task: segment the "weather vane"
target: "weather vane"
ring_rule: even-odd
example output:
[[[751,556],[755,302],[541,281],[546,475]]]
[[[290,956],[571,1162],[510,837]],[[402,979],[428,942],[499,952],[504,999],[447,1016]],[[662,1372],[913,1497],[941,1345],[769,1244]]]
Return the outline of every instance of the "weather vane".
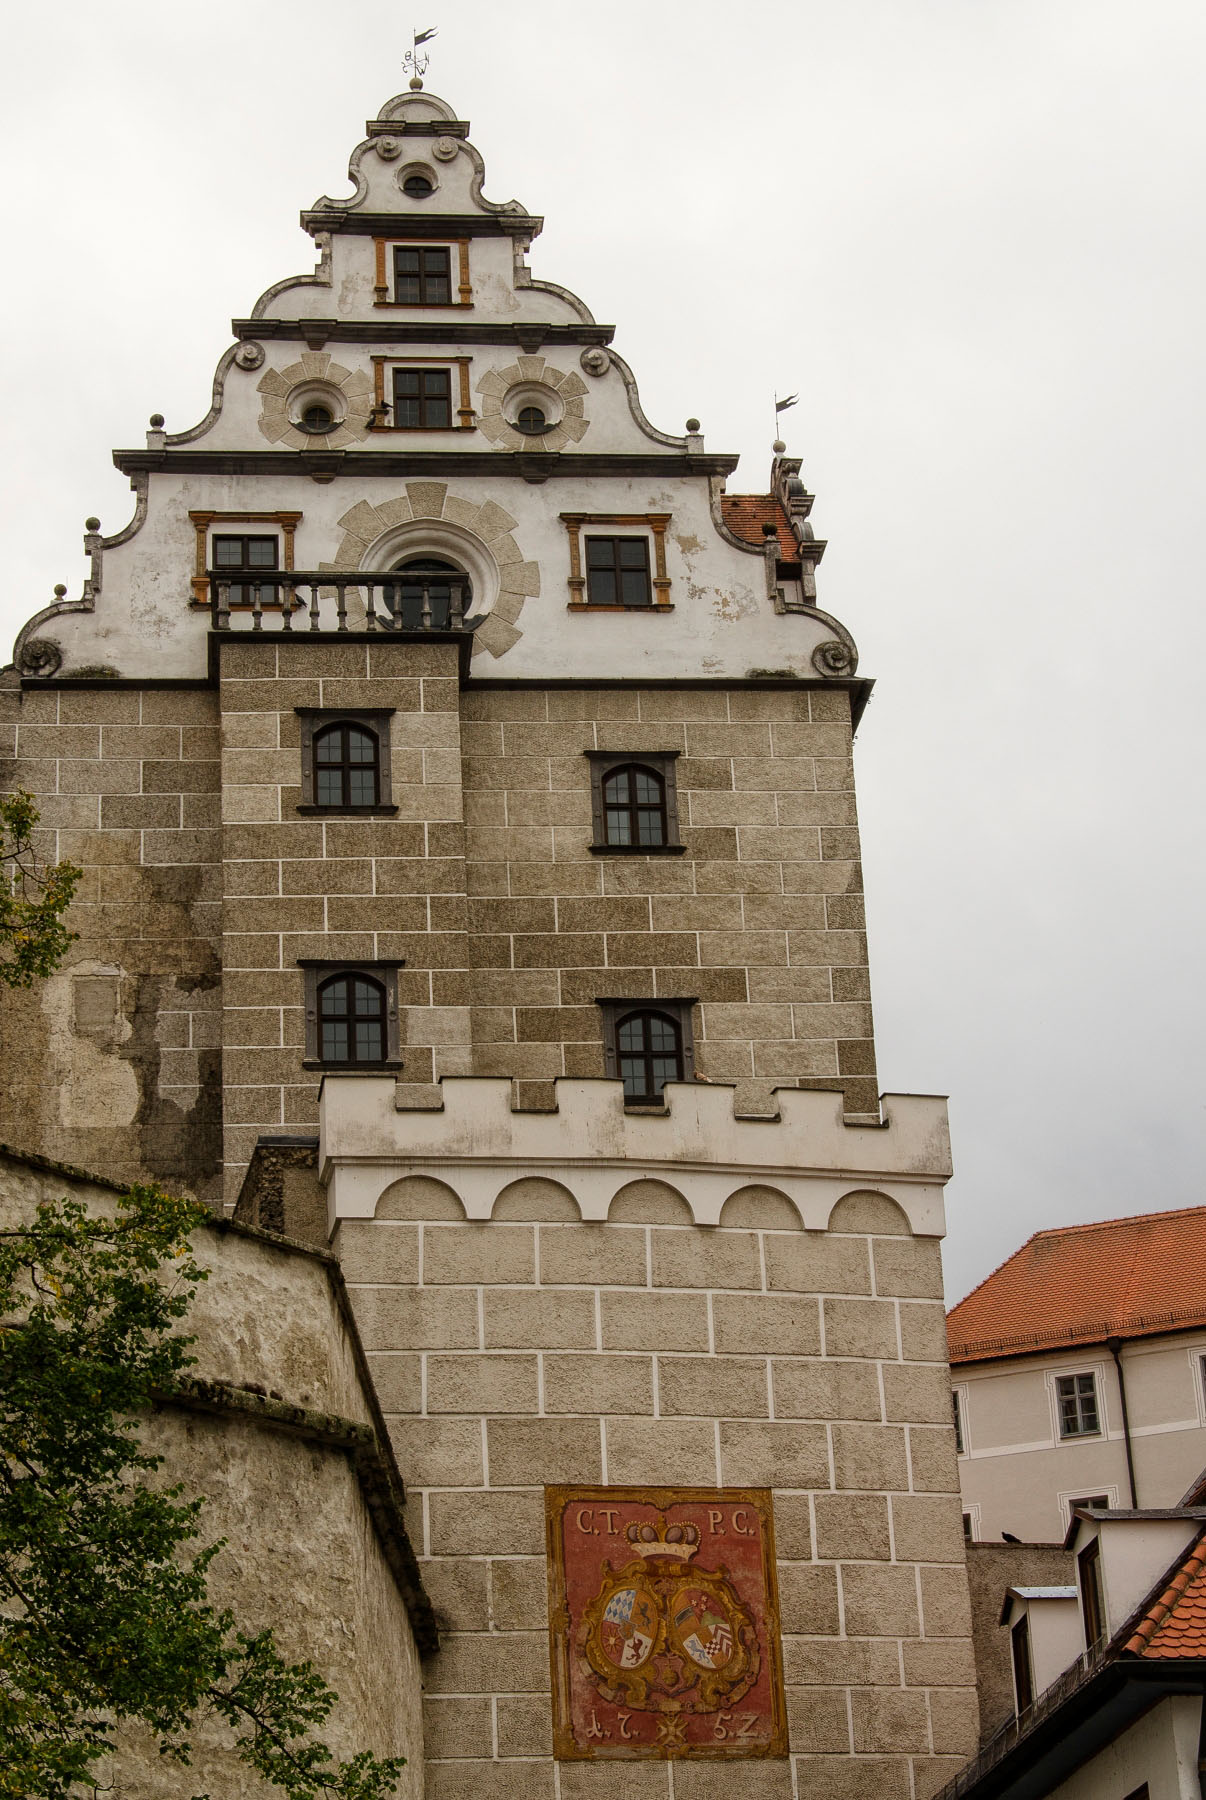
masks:
[[[421,32],[414,30],[412,49],[403,56],[402,63],[403,70],[410,70],[414,82],[421,86],[422,78],[430,65],[430,55],[420,55],[420,46],[427,43],[437,35],[437,28],[429,28]]]

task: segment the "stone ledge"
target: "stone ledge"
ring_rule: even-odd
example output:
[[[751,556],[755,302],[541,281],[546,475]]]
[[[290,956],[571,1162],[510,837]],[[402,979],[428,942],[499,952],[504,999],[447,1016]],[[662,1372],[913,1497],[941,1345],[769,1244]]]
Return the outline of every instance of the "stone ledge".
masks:
[[[555,1107],[541,1113],[514,1109],[509,1079],[446,1076],[438,1086],[443,1104],[400,1107],[392,1078],[367,1076],[324,1084],[320,1101],[320,1174],[329,1191],[329,1217],[370,1217],[384,1188],[407,1174],[435,1173],[458,1193],[469,1218],[487,1218],[501,1189],[518,1178],[560,1172],[586,1219],[604,1219],[618,1189],[644,1177],[665,1180],[688,1200],[696,1224],[717,1224],[725,1201],[744,1184],[769,1184],[788,1197],[807,1229],[825,1230],[833,1207],[846,1193],[867,1189],[884,1192],[902,1209],[914,1234],[937,1236],[943,1233],[942,1189],[951,1171],[945,1099],[933,1096],[884,1095],[881,1122],[866,1125],[845,1118],[841,1094],[826,1090],[776,1089],[777,1114],[761,1118],[736,1114],[733,1087],[691,1082],[667,1084],[665,1109],[654,1114],[627,1111],[619,1080],[562,1078],[554,1082]]]

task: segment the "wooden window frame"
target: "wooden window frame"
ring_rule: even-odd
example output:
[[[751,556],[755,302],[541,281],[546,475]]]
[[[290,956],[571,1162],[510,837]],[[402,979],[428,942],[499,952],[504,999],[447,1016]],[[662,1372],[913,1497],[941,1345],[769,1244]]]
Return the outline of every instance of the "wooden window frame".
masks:
[[[667,612],[674,609],[670,598],[671,582],[667,572],[665,538],[671,515],[667,513],[628,514],[561,513],[559,517],[566,526],[568,536],[570,571],[568,578],[570,594],[568,610],[584,613],[623,612],[627,614]],[[652,534],[654,551],[651,574],[652,604],[631,606],[620,603],[598,605],[589,601],[582,545],[582,535],[616,535],[609,527],[622,531],[645,530]]]
[[[600,998],[596,1001],[602,1015],[604,1044],[605,1074],[611,1078],[619,1079],[618,1027],[623,1020],[633,1013],[660,1013],[672,1019],[678,1028],[682,1070],[680,1080],[690,1081],[695,1079],[695,1054],[692,1011],[697,1002],[696,998],[667,998],[643,996],[628,999]],[[665,1110],[664,1096],[653,1100],[630,1100],[625,1096],[625,1107]]]
[[[1058,1441],[1063,1442],[1103,1436],[1102,1415],[1096,1373],[1092,1369],[1054,1375],[1054,1382]],[[1090,1429],[1081,1425],[1083,1396],[1077,1384],[1086,1380],[1091,1384],[1094,1425]],[[1072,1399],[1075,1404],[1076,1423],[1073,1429],[1065,1429],[1064,1397]],[[1060,1391],[1064,1383],[1072,1383],[1072,1392],[1067,1397]]]
[[[952,1389],[952,1417],[957,1457],[966,1454],[962,1403],[959,1389]]]
[[[196,534],[194,575],[191,580],[192,595],[189,603],[192,608],[210,607],[210,596],[208,547],[211,527],[224,536],[226,526],[262,525],[279,529],[281,545],[280,569],[287,573],[295,569],[295,534],[303,515],[300,511],[231,512],[195,510],[187,514]],[[261,602],[262,610],[272,607],[280,609],[281,598]],[[231,531],[230,535],[261,535],[260,533]],[[238,603],[240,608],[252,606],[249,601]]]
[[[584,539],[585,555],[586,604],[594,610],[642,610],[654,604],[648,536],[640,533],[599,533],[587,532]],[[627,577],[638,577],[641,581],[645,598],[638,600],[624,597]],[[612,592],[618,597],[612,600],[594,598],[595,583],[605,580],[611,584]],[[624,561],[621,552],[623,546],[636,546],[640,553],[640,562]],[[592,562],[592,551],[597,545],[606,551],[606,560]]]
[[[1028,1614],[1023,1613],[1010,1628],[1010,1643],[1011,1663],[1015,1695],[1015,1713],[1019,1719],[1032,1708],[1034,1701],[1034,1681],[1030,1631]]]
[[[403,432],[409,435],[417,431],[475,430],[476,416],[470,389],[470,356],[411,357],[381,354],[372,356],[374,387],[374,402],[369,428],[371,432]],[[392,371],[396,368],[450,371],[450,406],[456,422],[446,427],[407,427],[398,425],[386,417],[386,412],[394,413]],[[457,381],[451,379],[454,368],[458,373]]]
[[[585,751],[590,770],[592,817],[594,840],[590,847],[592,855],[682,855],[686,848],[681,841],[675,766],[680,752],[676,750],[654,751],[627,750],[623,751]],[[667,842],[657,845],[627,845],[607,841],[603,785],[605,778],[622,767],[647,767],[661,779],[665,804]]]
[[[294,710],[300,722],[301,772],[301,800],[296,809],[299,813],[351,817],[394,816],[399,808],[392,802],[391,779],[390,722],[394,708],[363,711],[298,707]],[[347,723],[373,732],[378,744],[378,801],[372,806],[330,806],[317,804],[314,754],[315,738],[325,727]]]
[[[361,1075],[398,1070],[402,1067],[399,1011],[397,993],[397,970],[404,965],[403,959],[381,959],[358,962],[340,962],[315,959],[298,959],[304,977],[305,1051],[302,1066],[309,1069],[320,1069],[329,1074]],[[321,1034],[318,1008],[320,988],[329,980],[339,976],[357,976],[374,981],[383,988],[385,996],[386,1055],[382,1061],[374,1063],[327,1062],[321,1055]]]
[[[1100,1538],[1095,1536],[1077,1555],[1077,1576],[1080,1593],[1081,1612],[1087,1649],[1091,1650],[1105,1638],[1106,1618],[1103,1587],[1101,1579]]]
[[[376,237],[374,241],[375,274],[373,303],[375,307],[409,311],[469,308],[473,307],[468,238],[418,239],[387,237]],[[447,249],[450,254],[450,289],[458,297],[442,303],[423,303],[401,302],[391,297],[391,279],[394,249]],[[451,253],[455,250],[457,254],[454,260]]]

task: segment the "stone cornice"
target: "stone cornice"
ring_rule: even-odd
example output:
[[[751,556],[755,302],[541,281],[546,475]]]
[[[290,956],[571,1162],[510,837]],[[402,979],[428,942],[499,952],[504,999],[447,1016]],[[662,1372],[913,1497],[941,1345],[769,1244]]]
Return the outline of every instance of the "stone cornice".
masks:
[[[444,240],[482,236],[532,238],[542,232],[543,218],[522,213],[476,214],[453,215],[426,213],[420,215],[366,212],[350,212],[324,207],[303,211],[300,216],[302,227],[312,235],[323,232],[382,237],[400,241],[421,238]]]
[[[735,471],[739,459],[736,455],[619,453],[603,454],[447,450],[431,451],[305,451],[203,450],[191,446],[177,449],[118,449],[113,452],[114,465],[124,474],[151,473],[244,475],[297,475],[328,482],[338,477],[402,477],[416,479],[454,475],[516,477],[536,483],[555,478],[715,476]]]
[[[437,318],[422,320],[302,318],[233,319],[232,334],[240,340],[268,340],[305,341],[310,348],[322,348],[329,341],[381,344],[463,345],[505,345],[532,354],[546,347],[608,345],[614,337],[615,326],[578,323],[508,322],[483,323]]]

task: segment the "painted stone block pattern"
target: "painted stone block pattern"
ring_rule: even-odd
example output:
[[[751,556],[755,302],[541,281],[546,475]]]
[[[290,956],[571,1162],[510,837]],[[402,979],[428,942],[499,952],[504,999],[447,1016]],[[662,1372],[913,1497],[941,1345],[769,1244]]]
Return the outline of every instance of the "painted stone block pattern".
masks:
[[[555,1760],[545,1489],[766,1488],[774,1533],[788,1755],[749,1761],[729,1772],[730,1791],[789,1795],[831,1791],[932,1792],[948,1775],[952,1732],[974,1742],[976,1717],[953,1429],[930,1415],[928,1383],[945,1379],[934,1239],[911,1236],[902,1211],[882,1194],[850,1194],[833,1208],[826,1231],[794,1229],[782,1195],[742,1201],[742,1227],[698,1227],[666,1182],[639,1182],[617,1197],[615,1222],[582,1224],[567,1200],[574,1172],[558,1168],[558,1183],[529,1181],[526,1208],[506,1189],[506,1220],[457,1223],[462,1204],[447,1184],[422,1175],[393,1181],[381,1203],[389,1218],[341,1220],[334,1239],[410,1494],[426,1584],[442,1620],[442,1648],[427,1668],[428,1793],[539,1791]],[[600,1769],[562,1760],[560,1792],[670,1792],[665,1760]],[[688,1773],[697,1765],[674,1758],[674,1794],[715,1791]],[[408,1234],[404,1266],[390,1239]]]

